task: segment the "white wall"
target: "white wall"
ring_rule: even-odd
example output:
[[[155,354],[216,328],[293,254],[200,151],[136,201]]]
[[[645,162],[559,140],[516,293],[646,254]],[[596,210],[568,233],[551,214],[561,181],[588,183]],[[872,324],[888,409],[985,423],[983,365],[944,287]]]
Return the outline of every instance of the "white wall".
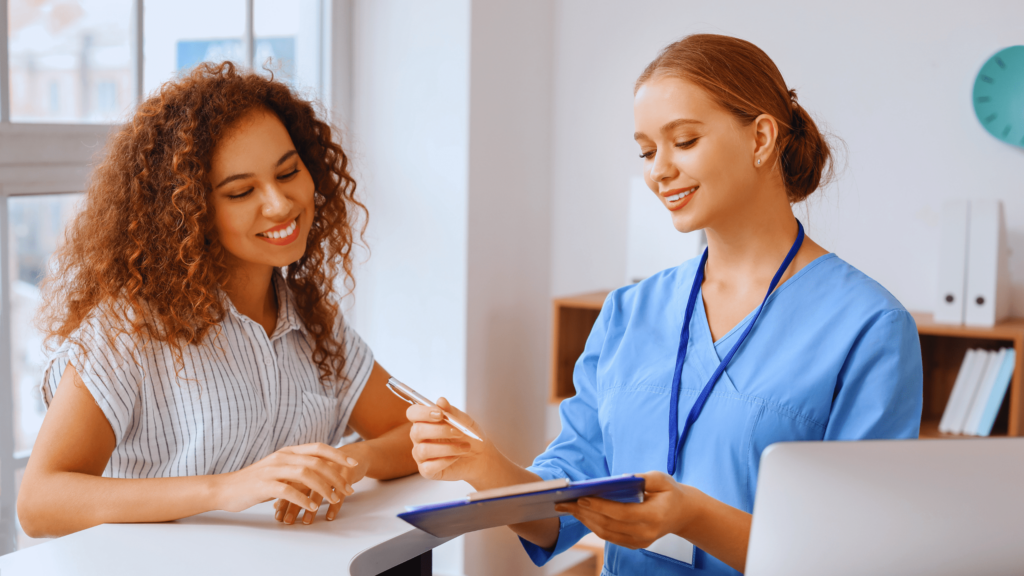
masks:
[[[359,195],[368,207],[370,216],[366,239],[372,254],[356,271],[355,309],[350,312],[357,330],[372,347],[379,364],[429,397],[447,396],[454,404],[465,406],[466,359],[467,213],[468,186],[469,0],[423,3],[407,0],[368,0],[354,2],[352,9],[352,96],[350,130],[345,148],[354,156]],[[435,550],[435,568],[439,573],[460,574],[463,570],[461,539]]]
[[[550,331],[550,198],[549,147],[553,5],[547,0],[523,0],[504,2],[473,1],[471,33],[467,325],[467,400],[469,411],[508,457],[526,466],[547,444],[544,418],[547,395]],[[466,536],[466,574],[473,576],[516,576],[539,573],[522,549],[516,536],[503,527]]]
[[[508,456],[525,465],[544,448],[548,364],[550,260],[550,194],[549,151],[553,6],[546,0],[506,3],[455,1],[423,3],[410,0],[356,0],[352,10],[352,100],[347,147],[356,160],[360,194],[371,213],[366,238],[372,254],[356,271],[357,286],[351,318],[384,367],[431,398],[444,395],[473,415]],[[504,527],[475,534],[435,550],[435,572],[476,576],[538,574],[513,534]]]
[[[604,0],[562,0],[557,2],[552,160],[553,220],[551,292],[558,295],[621,286],[625,265],[628,179],[642,169],[633,140],[632,89],[635,79],[660,48],[692,32],[731,34],[752,41],[772,57],[804,106],[846,142],[848,166],[836,185],[809,200],[809,232],[818,242],[882,283],[910,310],[931,310],[937,275],[938,215],[945,199],[995,197],[1004,200],[1010,236],[1015,317],[1024,315],[1024,150],[1007,146],[987,134],[974,116],[970,98],[975,75],[987,58],[1003,47],[1023,43],[1024,2],[997,1],[920,3],[908,0],[834,3],[799,1],[722,3],[670,0],[619,2]],[[656,225],[671,226],[667,217]]]

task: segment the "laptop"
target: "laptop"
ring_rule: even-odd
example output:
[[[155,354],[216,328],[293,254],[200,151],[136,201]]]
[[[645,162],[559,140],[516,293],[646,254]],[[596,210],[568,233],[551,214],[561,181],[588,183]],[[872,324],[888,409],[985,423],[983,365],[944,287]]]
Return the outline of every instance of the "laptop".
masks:
[[[1024,573],[1024,438],[776,443],[762,453],[746,566],[746,576],[855,575],[999,575]]]

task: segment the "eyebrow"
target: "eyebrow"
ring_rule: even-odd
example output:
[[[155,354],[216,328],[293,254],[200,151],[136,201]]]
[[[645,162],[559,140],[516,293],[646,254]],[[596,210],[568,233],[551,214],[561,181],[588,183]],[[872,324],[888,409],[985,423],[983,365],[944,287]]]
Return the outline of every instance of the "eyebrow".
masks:
[[[247,178],[254,176],[254,173],[243,173],[230,176],[224,179],[213,188],[216,189],[236,180]],[[292,149],[284,154],[275,164],[275,168],[280,166],[292,156],[297,154],[296,150]]]
[[[704,124],[700,121],[692,119],[680,118],[667,123],[661,127],[660,132],[664,134],[680,126],[687,125],[700,125]],[[647,137],[644,133],[636,132],[634,134],[634,140]]]

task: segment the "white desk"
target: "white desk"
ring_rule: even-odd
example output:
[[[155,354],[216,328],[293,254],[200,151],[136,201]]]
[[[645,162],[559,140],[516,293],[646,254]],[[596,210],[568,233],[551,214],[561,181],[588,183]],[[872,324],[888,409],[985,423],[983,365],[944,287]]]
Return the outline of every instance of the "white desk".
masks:
[[[323,505],[313,525],[285,525],[274,520],[272,503],[260,504],[240,513],[211,512],[172,522],[153,524],[106,524],[0,557],[1,576],[97,575],[110,576],[142,574],[188,576],[239,574],[245,575],[302,573],[373,576],[420,555],[447,541],[422,532],[396,517],[408,505],[458,499],[473,491],[465,482],[434,482],[415,475],[386,483],[365,479],[355,485],[356,493],[346,499],[335,521],[325,521]]]

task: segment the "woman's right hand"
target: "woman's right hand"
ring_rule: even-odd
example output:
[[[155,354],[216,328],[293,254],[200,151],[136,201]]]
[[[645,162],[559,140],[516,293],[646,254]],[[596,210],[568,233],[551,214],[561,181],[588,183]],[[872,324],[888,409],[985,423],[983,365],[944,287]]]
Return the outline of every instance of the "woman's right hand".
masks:
[[[320,442],[283,448],[255,463],[238,471],[219,475],[218,509],[234,512],[242,511],[256,504],[277,498],[285,500],[314,513],[318,509],[320,502],[310,498],[309,494],[296,489],[292,484],[306,486],[317,494],[324,494],[331,503],[340,502],[340,495],[352,494],[352,489],[340,470],[332,465],[349,468],[356,467],[358,463],[337,449]]]
[[[434,480],[464,480],[476,486],[483,480],[482,476],[487,468],[484,460],[493,453],[494,447],[476,423],[466,414],[453,406],[443,397],[437,401],[437,406],[454,417],[459,423],[467,426],[483,440],[479,441],[469,437],[445,421],[441,411],[422,405],[411,405],[405,413],[413,425],[409,434],[414,444],[412,454],[422,477]]]

